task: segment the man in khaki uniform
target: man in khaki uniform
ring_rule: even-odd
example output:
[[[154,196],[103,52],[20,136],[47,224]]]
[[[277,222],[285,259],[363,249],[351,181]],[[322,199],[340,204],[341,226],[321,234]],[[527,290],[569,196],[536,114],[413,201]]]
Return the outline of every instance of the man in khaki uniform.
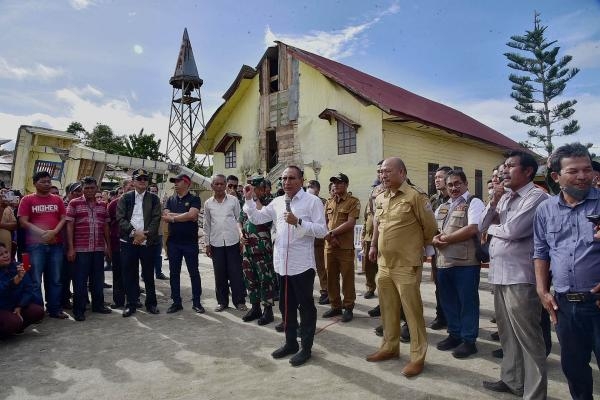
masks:
[[[377,196],[375,203],[374,232],[369,256],[372,261],[377,261],[379,268],[377,280],[384,333],[383,341],[379,350],[367,357],[367,361],[376,362],[399,357],[400,322],[400,312],[404,312],[409,326],[411,341],[411,360],[403,369],[401,373],[407,377],[416,376],[422,372],[427,349],[427,341],[420,288],[424,247],[430,243],[437,230],[435,218],[425,193],[420,192],[406,182],[406,166],[400,158],[387,158],[381,166],[381,176],[386,191]]]
[[[331,308],[323,314],[323,318],[330,318],[342,314],[342,322],[350,322],[353,318],[353,310],[356,297],[354,269],[354,227],[360,212],[360,201],[348,192],[349,179],[345,174],[340,173],[330,178],[333,196],[326,201],[325,209],[328,232],[325,238],[326,242],[325,249],[325,259],[327,271],[327,280],[328,292]],[[341,298],[339,280],[341,274],[342,280],[343,304]]]
[[[376,289],[376,283],[375,278],[378,270],[377,263],[370,260],[368,254],[372,242],[373,228],[373,220],[375,207],[374,204],[375,198],[384,191],[383,185],[380,183],[379,168],[383,161],[378,163],[378,177],[370,194],[369,199],[365,207],[364,216],[365,223],[362,232],[361,242],[363,251],[362,266],[366,279],[366,291],[364,295],[364,299],[369,299],[374,297],[374,293]]]

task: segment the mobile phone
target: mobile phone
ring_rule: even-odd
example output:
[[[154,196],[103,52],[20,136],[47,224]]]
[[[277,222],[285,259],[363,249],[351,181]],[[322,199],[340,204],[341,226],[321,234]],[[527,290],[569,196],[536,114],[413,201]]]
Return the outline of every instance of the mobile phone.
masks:
[[[586,218],[595,225],[600,225],[600,214],[595,214],[591,215],[587,215]]]
[[[30,270],[31,266],[30,261],[30,257],[28,253],[23,253],[22,256],[22,263],[23,269],[27,272]]]

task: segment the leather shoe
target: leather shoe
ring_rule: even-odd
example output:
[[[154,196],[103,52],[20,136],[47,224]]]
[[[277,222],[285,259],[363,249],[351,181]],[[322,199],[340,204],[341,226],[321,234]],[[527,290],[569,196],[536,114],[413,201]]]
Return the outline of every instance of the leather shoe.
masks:
[[[205,313],[205,311],[204,307],[200,304],[196,305],[195,304],[192,308],[193,311],[197,313],[201,314]]]
[[[499,341],[500,340],[499,336],[499,332],[497,331],[490,334],[491,339],[495,341]]]
[[[181,304],[174,303],[167,309],[166,313],[168,314],[177,312],[183,310],[183,308]]]
[[[327,292],[322,292],[319,298],[318,303],[321,305],[325,305],[330,303],[329,299],[328,294]]]
[[[124,318],[129,317],[135,313],[136,311],[136,309],[131,307],[126,307],[124,310],[122,315]]]
[[[156,274],[156,279],[161,280],[169,280],[169,278],[162,272],[157,275]]]
[[[74,317],[75,320],[81,322],[86,320],[85,315],[81,314],[78,314],[74,315]]]
[[[447,351],[452,349],[458,346],[463,342],[460,338],[449,335],[447,338],[439,342],[436,346],[437,349],[443,351]]]
[[[272,306],[268,305],[270,306],[265,306],[263,312],[262,316],[258,319],[257,324],[261,326],[268,324],[274,321],[274,317],[272,309]]]
[[[518,396],[522,396],[523,394],[522,392],[511,389],[506,383],[501,380],[496,382],[487,381],[483,381],[483,387],[488,390],[496,392],[505,393],[511,393],[514,395]]]
[[[344,309],[341,320],[341,322],[350,322],[353,318],[353,311],[350,309]]]
[[[465,342],[464,342],[458,346],[452,353],[453,357],[457,358],[458,359],[463,359],[469,357],[469,356],[474,354],[478,351],[476,346],[475,343]]]
[[[276,350],[271,354],[274,359],[277,359],[282,358],[288,355],[291,355],[297,353],[299,349],[299,345],[296,343],[295,345],[286,343],[284,345]]]
[[[278,332],[284,332],[284,323],[282,320],[282,322],[276,325],[275,326],[275,330]]]
[[[105,306],[102,306],[102,307],[94,309],[92,309],[92,312],[97,313],[104,314],[108,314],[112,312],[113,311],[109,308]]]
[[[436,317],[429,326],[430,329],[435,330],[439,330],[443,329],[447,327],[447,325],[446,321],[438,317]]]
[[[424,367],[424,363],[423,361],[413,362],[411,361],[402,369],[401,374],[408,378],[413,377],[418,375],[423,371]]]
[[[495,358],[503,358],[503,349],[501,348],[497,349],[492,351],[492,356]]]
[[[214,311],[217,312],[221,312],[228,308],[228,306],[226,305],[219,304],[215,309]]]
[[[377,362],[384,361],[392,359],[398,359],[399,357],[399,353],[397,352],[389,352],[381,350],[378,351],[366,357],[366,361],[371,362]]]
[[[243,322],[248,322],[253,321],[260,318],[262,316],[262,312],[259,304],[253,304],[251,308],[242,318]]]
[[[363,296],[366,299],[370,299],[375,297],[374,291],[370,290],[369,290],[365,292]]]
[[[332,308],[331,309],[323,313],[322,317],[325,318],[330,318],[335,316],[342,315],[342,309]]]
[[[303,364],[311,358],[311,350],[302,349],[301,350],[291,357],[289,361],[292,366],[299,366]]]
[[[384,326],[380,325],[379,326],[375,328],[375,334],[380,337],[384,336],[383,335],[383,327]]]
[[[376,317],[381,316],[380,307],[379,305],[368,311],[369,316],[372,317]]]
[[[159,314],[159,311],[157,307],[155,306],[147,306],[146,309],[148,313],[153,314]]]

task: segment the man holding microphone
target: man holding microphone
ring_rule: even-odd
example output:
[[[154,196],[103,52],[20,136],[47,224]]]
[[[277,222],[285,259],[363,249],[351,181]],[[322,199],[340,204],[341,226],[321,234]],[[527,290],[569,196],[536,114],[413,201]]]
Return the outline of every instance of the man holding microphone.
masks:
[[[274,267],[280,281],[280,310],[283,316],[286,341],[284,345],[272,353],[272,357],[276,359],[291,355],[290,363],[294,366],[303,365],[310,357],[316,326],[316,310],[313,297],[313,287],[315,274],[314,239],[324,237],[327,232],[325,221],[323,204],[319,198],[302,190],[302,172],[297,166],[288,166],[281,175],[285,195],[276,198],[266,206],[257,210],[252,185],[246,185],[244,189],[245,203],[243,209],[252,224],[262,224],[272,221],[276,224],[277,235],[274,245]],[[300,313],[300,334],[302,350],[300,350],[296,339],[298,326],[297,315],[298,309]]]

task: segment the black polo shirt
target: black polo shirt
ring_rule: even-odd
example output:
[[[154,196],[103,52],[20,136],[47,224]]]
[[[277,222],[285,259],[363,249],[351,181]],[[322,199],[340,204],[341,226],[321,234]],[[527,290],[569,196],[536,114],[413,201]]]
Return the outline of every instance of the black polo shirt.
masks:
[[[169,223],[169,240],[172,240],[178,243],[198,243],[198,225],[197,221],[186,221],[184,222],[179,222]],[[174,213],[187,213],[192,207],[201,210],[201,201],[199,197],[188,192],[186,195],[180,198],[176,193],[168,199],[164,207]]]

